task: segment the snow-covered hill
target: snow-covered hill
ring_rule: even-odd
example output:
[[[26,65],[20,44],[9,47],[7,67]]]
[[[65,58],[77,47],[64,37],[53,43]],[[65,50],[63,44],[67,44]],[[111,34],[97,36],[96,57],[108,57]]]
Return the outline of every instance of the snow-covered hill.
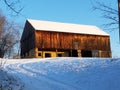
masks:
[[[90,59],[84,58],[67,58],[63,57],[65,58],[55,58],[37,59],[25,59],[11,60],[7,60],[7,62],[5,65],[5,71],[12,76],[17,80],[19,80],[24,86],[23,85],[23,90],[120,90],[120,59],[116,58],[118,59],[112,58],[114,59],[108,59],[88,58]]]

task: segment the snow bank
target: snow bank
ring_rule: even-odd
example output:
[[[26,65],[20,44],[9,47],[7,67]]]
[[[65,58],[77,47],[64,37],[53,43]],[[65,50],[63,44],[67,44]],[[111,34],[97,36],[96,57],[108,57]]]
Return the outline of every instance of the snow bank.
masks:
[[[0,71],[0,90],[22,90],[23,86],[24,87],[23,83],[20,83],[18,79],[16,79],[13,77],[7,74],[5,71],[1,70]]]
[[[8,60],[6,64],[5,65],[5,70],[11,75],[15,78],[19,80],[25,84],[24,86],[24,90],[120,90],[120,59],[108,59],[88,58],[90,59],[84,58],[47,58],[45,59],[32,59],[14,60]]]

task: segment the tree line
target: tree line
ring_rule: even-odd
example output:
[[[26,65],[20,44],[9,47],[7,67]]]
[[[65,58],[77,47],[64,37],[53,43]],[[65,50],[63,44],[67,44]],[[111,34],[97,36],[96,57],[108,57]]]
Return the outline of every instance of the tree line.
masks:
[[[0,58],[6,57],[10,57],[11,55],[14,50],[12,49],[14,49],[14,45],[15,45],[19,42],[20,38],[20,36],[19,27],[14,24],[14,22],[9,22],[6,17],[2,14],[0,14]]]

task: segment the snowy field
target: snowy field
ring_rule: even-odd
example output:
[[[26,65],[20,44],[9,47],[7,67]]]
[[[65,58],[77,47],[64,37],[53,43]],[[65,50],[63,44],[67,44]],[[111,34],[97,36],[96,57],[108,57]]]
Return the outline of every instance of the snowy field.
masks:
[[[65,58],[55,58],[37,59],[25,59],[7,60],[7,61],[4,67],[4,70],[11,76],[16,80],[19,81],[18,84],[19,82],[18,86],[16,83],[12,83],[13,85],[15,84],[14,88],[11,89],[14,90],[19,90],[19,83],[20,84],[22,85],[22,89],[25,90],[120,90],[120,59],[116,58],[109,59],[87,58],[67,58],[63,57]]]

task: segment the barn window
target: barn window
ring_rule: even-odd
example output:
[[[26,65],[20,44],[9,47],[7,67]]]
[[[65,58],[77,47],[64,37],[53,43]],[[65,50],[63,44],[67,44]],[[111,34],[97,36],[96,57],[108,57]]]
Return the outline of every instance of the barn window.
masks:
[[[58,57],[62,57],[62,54],[57,54]]]
[[[97,50],[93,51],[92,52],[92,57],[98,57],[99,55],[97,54],[99,54]]]
[[[45,57],[51,57],[51,53],[45,53]]]
[[[41,53],[38,53],[38,56],[41,56]]]
[[[78,49],[79,44],[79,40],[77,39],[76,38],[73,42],[73,47],[74,49]]]

